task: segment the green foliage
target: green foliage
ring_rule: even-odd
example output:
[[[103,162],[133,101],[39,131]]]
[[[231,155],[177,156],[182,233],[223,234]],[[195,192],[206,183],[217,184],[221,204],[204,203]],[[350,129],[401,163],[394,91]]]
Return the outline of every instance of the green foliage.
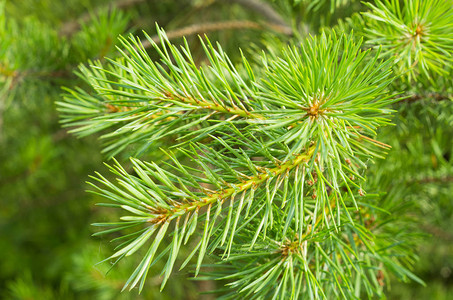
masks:
[[[137,226],[137,231],[123,242],[109,259],[119,259],[133,254],[155,235],[147,253],[125,286],[143,288],[146,276],[164,236],[173,223],[173,240],[162,253],[169,252],[162,288],[169,277],[183,240],[187,242],[199,222],[205,223],[201,239],[189,258],[198,250],[197,274],[205,254],[225,245],[224,256],[228,258],[230,251],[238,251],[233,248],[237,224],[249,223],[242,230],[252,242],[247,248],[253,250],[257,240],[266,239],[266,231],[277,230],[277,240],[295,240],[294,236],[323,240],[315,235],[324,236],[348,222],[355,223],[349,213],[350,201],[358,208],[354,195],[363,195],[360,180],[366,160],[380,155],[375,146],[387,147],[369,137],[375,135],[376,128],[389,122],[384,116],[390,112],[382,108],[392,102],[386,90],[391,81],[391,61],[377,62],[378,54],[367,58],[368,51],[362,52],[351,36],[323,36],[307,40],[300,50],[295,47],[284,49],[280,57],[263,57],[261,78],[256,76],[243,56],[242,77],[220,48],[216,51],[209,41],[201,42],[210,61],[210,68],[198,68],[194,62],[187,45],[179,51],[160,31],[161,48],[147,37],[161,57],[162,65],[153,62],[136,39],[123,40],[123,46],[129,54],[116,61],[111,60],[110,68],[104,69],[98,64],[91,69],[82,68],[92,87],[104,97],[94,97],[81,90],[71,91],[59,105],[65,121],[72,125],[82,125],[75,130],[86,135],[121,122],[125,123],[108,138],[121,141],[107,148],[120,152],[131,141],[150,147],[157,141],[173,134],[180,143],[177,149],[194,162],[195,166],[183,166],[173,153],[168,155],[174,163],[165,168],[133,159],[135,176],[130,176],[119,164],[111,170],[120,178],[118,186],[99,175],[99,181],[109,189],[99,188],[100,194],[118,204],[104,204],[121,208],[133,214],[121,217],[124,222],[98,225],[115,226],[102,232],[107,233]],[[293,266],[291,282],[298,282],[310,263],[304,262],[305,268]],[[318,294],[319,279],[312,275],[309,291],[303,291],[314,297]],[[287,215],[278,225],[275,217],[285,207]],[[285,298],[287,290],[281,288],[273,291]],[[208,137],[212,139],[206,144],[194,143]],[[207,206],[207,212],[198,218],[199,210]],[[264,160],[257,164],[252,158],[261,156]],[[263,212],[249,216],[249,210]],[[114,113],[105,115],[106,108]],[[314,247],[313,252],[325,249]],[[299,294],[292,291],[291,298]],[[321,261],[323,255],[315,254]],[[210,192],[205,186],[215,189]]]
[[[339,9],[349,4],[351,4],[351,2],[356,2],[353,0],[316,0],[312,1],[304,0],[294,0],[295,5],[296,4],[303,3],[307,5],[307,9],[311,11],[311,10],[316,11],[321,11],[319,10],[325,11],[327,7],[328,8],[330,13],[332,13],[337,9]]]
[[[409,81],[415,76],[421,74],[429,78],[432,72],[447,75],[452,66],[453,38],[453,19],[452,2],[443,0],[414,1],[406,0],[401,3],[397,0],[387,0],[383,2],[377,0],[376,5],[368,4],[372,11],[365,14],[369,20],[367,28],[369,43],[373,45],[382,45],[384,50],[382,55],[387,57],[397,54],[396,63],[398,67],[398,73],[407,74]]]
[[[411,282],[410,288],[434,285],[432,296],[443,299],[439,282],[446,281],[453,264],[451,253],[452,136],[452,91],[453,10],[451,0],[359,1],[299,1],[277,0],[185,1],[157,3],[142,1],[57,1],[51,14],[49,0],[0,3],[0,189],[2,205],[0,233],[7,238],[0,251],[15,254],[0,264],[0,292],[12,298],[85,299],[196,299],[204,284],[221,299],[322,299],[396,298],[425,293],[409,292],[396,281]],[[100,139],[110,173],[90,176],[91,195],[80,192],[87,174],[100,167],[96,139]],[[57,124],[55,105],[62,125],[82,140],[74,140]],[[79,23],[65,19],[65,10],[79,14]],[[150,33],[158,20],[156,35],[133,31],[139,27]],[[91,240],[86,225],[96,219]],[[187,270],[194,273],[196,281],[186,282]],[[197,39],[196,33],[209,34]],[[94,210],[90,204],[100,202]]]
[[[105,12],[100,14],[99,17],[93,17],[92,22],[88,23],[83,23],[81,26],[81,30],[76,33],[72,39],[73,47],[75,48],[72,52],[73,56],[76,52],[81,57],[87,59],[98,58],[102,59],[105,55],[111,51],[116,42],[116,39],[118,35],[125,32],[130,21],[130,16],[121,11],[114,10],[111,12]]]

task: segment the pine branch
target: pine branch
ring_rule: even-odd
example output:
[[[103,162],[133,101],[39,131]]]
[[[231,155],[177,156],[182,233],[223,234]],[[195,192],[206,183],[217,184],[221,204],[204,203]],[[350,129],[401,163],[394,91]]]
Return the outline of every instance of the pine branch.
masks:
[[[181,142],[176,148],[184,155],[181,159],[170,153],[170,161],[161,165],[132,160],[136,176],[129,175],[118,163],[110,169],[120,178],[116,185],[98,174],[97,181],[107,189],[94,185],[100,195],[117,203],[104,205],[120,208],[133,214],[121,218],[122,222],[96,225],[113,227],[97,234],[109,233],[136,226],[143,227],[134,234],[117,239],[127,239],[109,259],[120,259],[133,254],[154,236],[153,241],[145,256],[124,287],[143,289],[146,275],[163,239],[172,230],[173,240],[158,257],[168,254],[162,286],[167,282],[180,249],[194,232],[198,223],[204,223],[201,239],[182,265],[183,268],[197,252],[196,274],[198,274],[203,258],[217,249],[222,250],[225,259],[238,250],[235,241],[248,234],[248,241],[240,246],[252,250],[259,246],[261,238],[266,240],[277,225],[280,229],[276,235],[278,253],[291,257],[295,236],[302,242],[322,240],[328,235],[339,234],[347,222],[355,233],[360,229],[349,212],[354,207],[358,209],[356,198],[366,195],[361,186],[364,179],[360,173],[369,158],[382,156],[381,150],[390,147],[372,138],[377,127],[388,124],[386,116],[390,111],[382,107],[393,102],[386,89],[391,82],[390,61],[378,62],[378,53],[366,61],[369,51],[362,52],[351,36],[321,36],[310,39],[299,48],[284,48],[280,56],[263,57],[263,77],[258,79],[247,61],[243,56],[241,73],[220,48],[215,49],[208,40],[202,43],[210,63],[209,67],[196,67],[187,45],[180,50],[170,43],[164,32],[159,29],[160,47],[147,35],[148,40],[161,58],[161,65],[151,60],[138,38],[122,39],[123,57],[110,63],[107,69],[97,62],[92,68],[81,67],[81,75],[97,93],[93,95],[81,90],[68,91],[66,101],[59,104],[69,123],[82,125],[77,131],[87,135],[122,122],[126,124],[107,135],[115,140],[115,150],[137,139],[154,141],[175,134]],[[312,251],[325,258],[325,265],[331,266],[340,277],[338,262],[314,242]],[[371,249],[364,235],[355,242]],[[180,162],[184,156],[196,165],[191,167]],[[194,139],[209,138],[206,143],[194,143]],[[135,128],[133,133],[126,132],[122,129]]]
[[[230,281],[231,292],[223,290],[219,291],[225,299],[233,299],[237,298],[255,297],[283,299],[297,299],[301,294],[313,299],[320,298],[329,299],[335,297],[356,298],[360,293],[354,283],[359,278],[365,279],[364,288],[368,296],[382,293],[382,288],[385,284],[382,277],[387,277],[383,265],[392,270],[404,279],[410,277],[419,282],[421,280],[408,271],[401,262],[393,261],[389,259],[393,254],[406,252],[403,247],[396,249],[393,239],[388,239],[390,232],[385,232],[382,227],[380,234],[374,235],[363,226],[347,224],[341,228],[337,235],[335,231],[324,228],[301,239],[296,236],[282,243],[270,238],[264,239],[253,251],[247,250],[247,235],[242,232],[243,240],[238,241],[239,245],[243,243],[228,259],[214,266],[216,271],[212,274],[206,274],[208,279],[217,280],[221,279]],[[366,217],[367,212],[363,212],[359,215]],[[279,226],[269,234],[275,234]],[[377,267],[370,269],[373,265]]]
[[[442,76],[448,75],[448,69],[452,68],[453,58],[451,54],[453,47],[453,42],[450,37],[453,33],[453,18],[451,2],[442,0],[434,0],[418,1],[404,0],[401,6],[398,0],[392,0],[384,2],[378,0],[375,5],[369,3],[365,3],[372,11],[365,13],[368,23],[367,34],[369,39],[368,43],[372,45],[382,45],[384,57],[394,56],[400,74],[405,74],[408,80],[420,80],[420,76],[432,80],[432,73],[436,73]]]
[[[199,69],[194,62],[187,47],[181,51],[171,44],[165,35],[161,32],[162,47],[161,48],[148,36],[149,41],[162,57],[162,65],[152,62],[138,39],[121,39],[130,56],[123,53],[125,61],[110,61],[109,69],[103,69],[99,62],[91,69],[81,66],[81,74],[99,94],[108,96],[93,97],[82,91],[68,91],[66,103],[60,102],[61,111],[69,114],[65,122],[84,126],[72,131],[88,134],[113,126],[119,123],[105,123],[106,119],[120,118],[126,122],[122,130],[115,133],[122,135],[133,127],[142,140],[148,138],[157,140],[169,135],[185,132],[203,122],[218,120],[217,114],[230,115],[224,122],[229,122],[238,117],[250,119],[262,117],[254,113],[249,98],[254,93],[248,83],[254,75],[250,69],[249,78],[242,78],[222,50],[216,51],[209,41],[203,46],[212,65],[211,69]],[[137,142],[135,136],[128,136],[108,149],[115,149],[114,154],[122,150],[132,142]],[[220,121],[218,124],[198,129],[198,137],[203,138],[213,130],[224,125]],[[117,77],[121,83],[109,80],[112,76]],[[84,114],[89,118],[97,115],[97,117],[80,121]],[[244,67],[249,68],[248,63],[244,57]],[[193,136],[197,136],[195,132],[188,131]],[[171,126],[165,131],[161,130],[167,126]],[[149,82],[150,75],[154,78]],[[74,110],[79,106],[79,111]],[[163,67],[168,68],[167,72]]]
[[[193,199],[187,198],[186,200],[193,201],[190,203],[176,207],[172,210],[167,212],[165,218],[171,220],[180,215],[182,212],[187,213],[219,201],[223,202],[232,196],[252,189],[256,189],[261,185],[273,178],[279,177],[283,177],[295,168],[309,161],[313,154],[315,147],[313,146],[304,154],[296,155],[293,161],[285,162],[276,168],[266,169],[260,169],[260,174],[251,177],[247,180],[238,184],[224,183],[225,186],[231,186],[231,187],[217,191],[207,196],[200,199]]]
[[[341,96],[360,99],[360,93],[365,93],[365,90],[351,97],[357,83],[351,82],[352,86],[346,91],[347,85],[339,86],[341,92],[336,95],[315,94],[315,90],[327,87],[311,87],[306,91],[286,90],[287,81],[273,74],[286,73],[292,77],[293,70],[282,68],[279,58],[266,62],[269,66],[268,75],[270,82],[261,83],[255,76],[247,60],[243,56],[243,68],[246,72],[239,73],[238,69],[232,65],[225,53],[215,50],[208,40],[202,43],[212,67],[199,69],[192,60],[187,46],[179,51],[169,41],[163,32],[160,32],[162,47],[157,46],[148,36],[149,41],[162,58],[163,65],[152,62],[139,41],[133,38],[121,40],[129,55],[123,53],[125,61],[112,61],[106,70],[98,63],[91,69],[81,67],[81,75],[88,79],[88,83],[103,97],[93,97],[81,91],[69,91],[64,102],[59,103],[61,112],[68,114],[64,122],[69,124],[82,126],[71,131],[86,135],[117,125],[119,120],[123,120],[124,126],[105,138],[114,139],[120,136],[125,137],[117,143],[110,145],[107,149],[115,149],[112,155],[123,150],[130,144],[146,139],[159,140],[171,134],[177,135],[206,121],[217,124],[189,132],[191,137],[202,138],[226,124],[217,117],[218,113],[232,116],[227,121],[244,122],[255,124],[270,124],[262,128],[279,130],[285,125],[292,129],[284,136],[275,137],[275,141],[292,141],[296,135],[310,128],[312,123],[300,120],[320,120],[312,124],[318,126],[319,137],[325,140],[324,145],[332,145],[332,141],[327,141],[321,127],[328,126],[324,121],[329,116],[345,124],[339,125],[337,133],[344,139],[351,134],[348,129],[341,134],[339,128],[346,126],[356,133],[362,131],[375,134],[371,125],[384,121],[371,116],[390,101],[386,99],[370,102],[369,110],[370,114],[367,118],[368,125],[364,126],[355,114],[350,101],[340,103]],[[299,152],[309,141],[305,137],[288,155]],[[368,76],[380,70],[372,68],[375,60],[367,65],[366,69],[369,74],[363,73],[370,80],[374,77]],[[288,52],[284,58],[300,65],[300,59],[296,59],[296,53]],[[365,56],[364,51],[349,72],[355,72]],[[307,95],[302,106],[292,100],[300,97],[299,93]],[[296,78],[293,79],[302,82],[317,82],[315,78]],[[375,91],[376,95],[384,91],[388,81]],[[337,63],[345,65],[352,55]],[[279,111],[281,105],[287,106],[287,111]],[[357,130],[351,122],[357,121],[359,125]],[[326,66],[330,72],[337,72],[330,66]],[[167,129],[165,133],[161,129],[168,126],[175,129]],[[135,131],[128,136],[123,136],[132,129]],[[337,75],[352,78],[350,74]],[[113,118],[116,122],[104,122]],[[184,135],[178,139],[184,142]],[[308,55],[317,56],[313,51]],[[310,68],[319,68],[315,64]],[[380,76],[372,80],[381,80]],[[301,83],[292,83],[295,87]],[[388,71],[384,77],[390,76]],[[202,113],[205,109],[210,113]],[[307,73],[302,76],[312,76]],[[335,109],[325,109],[329,106]],[[342,115],[346,117],[342,122]],[[360,85],[366,84],[363,80]],[[385,68],[389,65],[381,65]],[[110,80],[113,75],[114,81]]]
[[[250,205],[253,198],[253,191],[272,179],[288,176],[289,172],[298,166],[307,162],[313,154],[314,146],[307,153],[297,156],[291,161],[286,162],[277,167],[269,169],[259,169],[260,173],[241,182],[229,183],[220,178],[221,174],[217,174],[211,171],[205,179],[189,173],[190,169],[184,167],[173,157],[175,168],[185,175],[184,179],[153,164],[144,163],[137,160],[132,160],[137,177],[130,176],[119,164],[110,170],[122,177],[119,183],[124,189],[117,187],[100,175],[96,180],[110,189],[110,191],[94,186],[100,194],[118,203],[114,205],[110,204],[108,206],[120,207],[136,215],[120,218],[126,223],[97,224],[103,226],[119,226],[96,234],[108,233],[129,227],[147,223],[146,231],[138,237],[130,240],[119,250],[108,259],[121,258],[132,254],[151,237],[155,231],[159,230],[148,255],[144,259],[124,287],[134,288],[140,281],[140,290],[142,289],[147,270],[152,262],[152,259],[170,224],[174,219],[176,231],[171,245],[173,253],[169,257],[162,286],[166,283],[183,240],[185,244],[194,231],[197,223],[203,220],[198,217],[200,209],[206,206],[205,227],[202,239],[189,258],[198,250],[199,254],[197,265],[197,272],[206,253],[209,239],[222,223],[215,225],[225,201],[230,200],[228,219],[230,220],[241,213],[241,209],[233,213],[234,197],[242,193],[241,203]],[[206,182],[212,185],[225,187],[211,193],[201,186],[200,182]],[[233,240],[235,230],[233,228],[229,241],[230,247]],[[201,167],[208,171],[202,161],[197,160]],[[257,229],[256,236],[262,231],[262,225]],[[214,216],[210,215],[213,209],[217,209]],[[185,215],[184,224],[179,223]],[[238,217],[232,223],[236,226]],[[229,232],[228,228],[224,228],[225,234]],[[190,191],[195,187],[199,191]],[[176,182],[179,182],[179,187],[175,186]],[[230,221],[225,225],[229,227]]]
[[[247,59],[241,52],[238,61],[205,38],[200,39],[206,58],[203,65],[196,64],[185,38],[181,47],[169,42],[173,38],[219,30],[269,30],[299,38],[289,24],[305,29],[313,22],[299,19],[288,21],[278,13],[280,4],[293,13],[301,12],[315,23],[333,23],[359,5],[348,0],[296,0],[293,8],[284,0],[270,4],[256,0],[229,0],[221,3],[238,4],[263,21],[233,20],[191,25],[165,34],[161,28],[143,41],[133,36],[121,38],[116,59],[102,58],[115,45],[114,37],[125,30],[129,20],[122,14],[102,14],[99,7],[91,16],[83,15],[79,21],[86,22],[94,15],[100,19],[80,26],[76,21],[65,23],[60,34],[74,36],[69,40],[37,22],[24,19],[24,29],[6,19],[2,13],[5,2],[0,1],[0,134],[4,111],[19,83],[38,80],[73,79],[65,70],[75,61],[101,56],[100,60],[80,67],[77,75],[84,81],[80,87],[68,87],[58,106],[63,124],[80,137],[99,133],[105,144],[104,151],[110,158],[118,154],[144,156],[149,160],[134,158],[124,165],[115,160],[109,168],[114,176],[95,175],[92,179],[93,192],[106,201],[99,206],[114,208],[121,218],[93,225],[103,228],[93,236],[112,235],[116,248],[106,260],[114,264],[129,256],[141,255],[139,263],[124,285],[122,280],[110,282],[114,288],[143,290],[148,280],[164,289],[177,263],[182,268],[194,262],[194,272],[198,279],[222,280],[228,282],[219,292],[221,299],[334,299],[383,298],[391,277],[423,283],[410,269],[416,264],[417,217],[407,214],[417,184],[426,184],[431,192],[453,181],[449,173],[451,149],[448,139],[452,96],[449,77],[453,63],[453,11],[449,0],[389,0],[366,3],[370,11],[306,39],[282,42],[265,39],[269,50]],[[395,130],[381,131],[381,127],[390,125],[391,105],[401,101]],[[368,167],[384,156],[392,146],[399,151],[388,164],[380,163],[367,172]],[[109,3],[109,10],[139,4],[144,0],[122,0]],[[2,179],[4,186],[25,178],[25,168],[18,168],[16,174]],[[436,227],[421,227],[448,242],[452,236]],[[28,161],[35,149],[28,147],[18,152],[20,161]],[[50,143],[66,137],[66,128],[52,135]],[[31,87],[28,93],[39,95],[38,100],[49,97]],[[8,118],[24,120],[20,105],[17,116],[5,114]],[[219,260],[216,264],[205,266],[206,256]],[[422,100],[437,101],[436,105],[428,106]],[[163,259],[159,276],[155,269]],[[203,6],[215,1],[197,1]],[[362,46],[361,35],[369,47]],[[23,205],[31,213],[33,206]]]

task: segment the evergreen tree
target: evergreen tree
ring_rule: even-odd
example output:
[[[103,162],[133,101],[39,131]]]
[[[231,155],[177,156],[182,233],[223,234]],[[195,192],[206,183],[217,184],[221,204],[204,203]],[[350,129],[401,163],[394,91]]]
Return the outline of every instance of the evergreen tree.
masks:
[[[13,198],[24,184],[23,173],[30,186],[23,194],[24,203],[30,203],[34,187],[48,181],[57,194],[71,183],[77,189],[94,164],[97,149],[84,141],[92,136],[99,137],[110,174],[103,171],[90,178],[94,201],[100,201],[94,236],[112,238],[114,249],[103,251],[107,258],[98,266],[104,274],[111,267],[110,275],[104,279],[92,271],[93,258],[99,257],[99,242],[75,236],[56,243],[74,243],[76,250],[62,252],[74,259],[46,275],[60,288],[36,288],[31,271],[7,285],[12,295],[17,298],[42,294],[47,298],[96,297],[100,299],[150,297],[184,297],[184,289],[195,292],[196,287],[183,281],[188,269],[198,281],[207,281],[220,299],[252,298],[263,299],[373,298],[391,294],[391,278],[423,285],[425,280],[416,275],[417,247],[425,245],[421,255],[443,252],[448,261],[439,274],[448,279],[451,265],[451,210],[452,178],[453,2],[448,0],[327,1],[284,0],[187,1],[159,5],[137,0],[106,2],[75,22],[62,21],[65,8],[80,12],[82,8],[76,0],[60,5],[45,23],[32,17],[19,21],[12,17],[27,6],[3,2],[0,22],[1,92],[4,123],[25,126],[2,131],[2,159],[8,159],[1,171],[12,175],[0,179],[2,186]],[[80,209],[79,229],[88,224],[90,204],[78,205],[73,203],[56,211],[63,215],[48,225],[54,229],[71,222],[62,219],[70,208]],[[149,21],[135,23],[135,27],[147,27],[147,33],[128,28],[145,7],[153,7],[157,25],[155,31]],[[57,128],[54,106],[55,102],[63,126],[82,140],[76,141]],[[18,122],[26,118],[40,123],[37,133],[26,132],[30,124]],[[69,266],[73,269],[60,282],[54,275]],[[14,275],[14,263],[3,262],[2,268]],[[192,7],[188,12],[166,19],[184,6]],[[404,288],[393,292],[396,297],[411,297]],[[12,140],[23,132],[31,135],[21,143]],[[424,231],[439,239],[423,243]],[[59,155],[64,157],[53,170],[50,165]],[[198,20],[205,10],[210,19]],[[54,149],[61,136],[66,142]],[[70,71],[80,62],[76,76]],[[32,243],[37,249],[49,243]],[[74,198],[87,197],[77,192]],[[22,211],[12,204],[10,210]],[[170,284],[177,289],[163,288]]]

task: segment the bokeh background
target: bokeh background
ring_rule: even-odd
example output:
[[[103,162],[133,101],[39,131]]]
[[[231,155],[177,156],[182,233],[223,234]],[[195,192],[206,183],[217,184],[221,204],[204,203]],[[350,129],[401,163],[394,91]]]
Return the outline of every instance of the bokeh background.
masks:
[[[156,22],[165,29],[175,43],[182,42],[181,36],[185,34],[198,62],[204,61],[196,34],[207,33],[211,40],[218,41],[233,59],[239,56],[238,47],[251,54],[277,40],[300,39],[324,26],[336,25],[337,20],[363,8],[359,1],[333,1],[338,4],[333,11],[329,0],[301,1],[296,6],[289,0],[262,1],[254,0],[181,0],[175,1],[132,0],[0,0],[0,299],[215,299],[199,293],[215,288],[217,283],[189,280],[187,271],[175,272],[163,293],[159,292],[160,279],[158,275],[150,275],[143,294],[119,292],[135,265],[134,257],[123,261],[107,274],[109,263],[95,264],[113,252],[108,238],[91,237],[95,230],[90,223],[114,219],[115,212],[95,206],[96,196],[86,192],[88,175],[106,170],[102,163],[108,159],[101,152],[101,142],[96,135],[78,139],[60,125],[55,104],[61,98],[62,86],[71,87],[83,84],[74,72],[79,64],[89,64],[89,60],[101,60],[119,55],[115,48],[118,35],[132,33],[143,37],[142,30],[154,35]],[[410,210],[420,237],[415,273],[426,282],[426,288],[415,283],[403,284],[394,279],[387,294],[389,299],[453,299],[453,213],[452,209],[453,179],[451,154],[453,150],[452,110],[450,103],[418,103],[402,104],[397,109],[402,112],[395,117],[392,139],[386,142],[394,147],[386,161],[377,163],[370,172],[386,169],[396,176],[388,179],[388,193],[394,193],[413,206]],[[313,9],[321,13],[321,19],[312,13]],[[422,173],[432,175],[420,177]]]

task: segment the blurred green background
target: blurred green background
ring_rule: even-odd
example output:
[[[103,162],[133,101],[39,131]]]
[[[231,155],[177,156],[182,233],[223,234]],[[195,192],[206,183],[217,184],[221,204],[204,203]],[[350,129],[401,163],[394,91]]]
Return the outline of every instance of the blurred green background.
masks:
[[[104,171],[101,143],[96,137],[76,138],[60,126],[55,105],[62,93],[61,86],[83,85],[74,73],[78,64],[118,54],[115,49],[118,34],[134,33],[140,36],[142,28],[153,36],[156,22],[170,32],[190,26],[215,22],[223,26],[209,32],[210,39],[219,41],[232,58],[239,56],[238,46],[249,54],[278,40],[289,39],[284,27],[274,26],[283,20],[298,30],[302,36],[323,26],[335,25],[336,20],[362,8],[359,1],[351,1],[331,14],[328,3],[319,9],[320,18],[310,14],[306,0],[295,6],[288,0],[266,2],[280,18],[256,10],[248,1],[180,0],[174,1],[140,0],[0,0],[0,254],[0,299],[214,299],[208,295],[201,296],[200,292],[215,288],[215,282],[189,281],[187,272],[175,272],[163,293],[159,293],[160,277],[150,275],[144,293],[119,293],[135,264],[133,258],[123,261],[107,275],[108,263],[95,265],[113,251],[107,238],[92,238],[93,229],[89,223],[112,220],[115,212],[94,206],[99,199],[84,191],[89,187],[85,182],[95,170]],[[388,193],[398,193],[403,200],[414,204],[411,212],[423,234],[418,251],[420,257],[414,272],[426,282],[426,288],[416,284],[403,284],[394,280],[388,292],[388,299],[453,299],[453,263],[452,158],[452,104],[431,103],[427,106],[421,103],[414,105],[403,104],[396,107],[400,113],[395,117],[392,134],[381,133],[393,147],[387,160],[378,162],[369,172],[385,169],[388,174],[396,174],[386,185]],[[203,60],[196,35],[189,35],[188,41],[199,61]],[[244,28],[228,28],[227,21],[240,20]],[[421,173],[433,175],[419,178]],[[203,33],[200,28],[191,33]]]

